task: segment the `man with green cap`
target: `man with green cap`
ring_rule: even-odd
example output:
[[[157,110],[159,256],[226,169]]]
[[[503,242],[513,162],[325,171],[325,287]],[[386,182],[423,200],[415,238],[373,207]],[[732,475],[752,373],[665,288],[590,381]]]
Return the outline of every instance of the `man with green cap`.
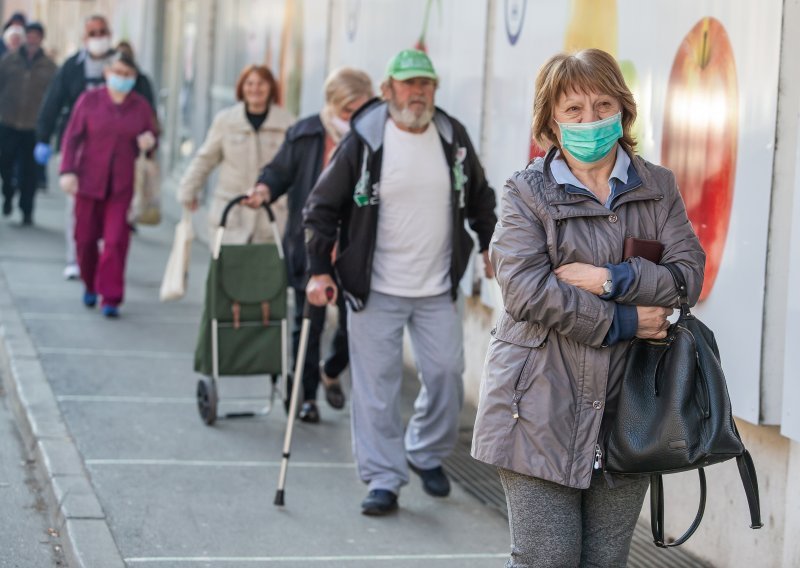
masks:
[[[421,477],[424,491],[433,496],[446,497],[451,486],[440,464],[457,442],[459,412],[463,402],[462,376],[464,368],[461,310],[458,285],[465,271],[474,242],[464,226],[466,221],[477,234],[480,250],[486,255],[495,224],[495,196],[463,125],[433,105],[438,78],[429,57],[419,50],[403,50],[390,60],[382,87],[382,99],[371,100],[352,117],[350,131],[310,195],[304,210],[309,279],[306,293],[311,304],[335,303],[338,292],[344,294],[348,305],[352,388],[351,405],[353,448],[359,476],[370,487],[361,512],[380,516],[396,510],[399,489],[409,481],[409,468]],[[409,424],[404,432],[399,408],[404,328],[408,328],[421,386]],[[338,253],[334,266],[338,284],[331,277],[331,252],[338,241]],[[337,293],[329,300],[325,293],[329,287]]]

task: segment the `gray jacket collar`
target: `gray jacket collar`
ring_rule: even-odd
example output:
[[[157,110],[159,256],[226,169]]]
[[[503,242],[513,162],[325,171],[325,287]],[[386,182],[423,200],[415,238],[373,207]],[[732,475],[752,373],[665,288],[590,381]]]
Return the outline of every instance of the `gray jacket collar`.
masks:
[[[372,153],[376,152],[382,147],[385,125],[389,118],[388,103],[375,99],[353,118],[353,130],[369,147]],[[449,144],[453,144],[453,127],[449,117],[444,111],[436,107],[433,122],[440,136]]]
[[[556,148],[552,147],[544,158],[539,157],[529,164],[528,168],[543,175],[545,200],[551,205],[566,205],[577,204],[585,201],[590,198],[582,194],[568,193],[553,177],[549,166],[550,162],[555,156]],[[631,163],[638,178],[638,183],[631,179],[631,191],[635,191],[634,195],[621,196],[615,201],[614,208],[628,201],[644,199],[660,199],[664,196],[663,191],[659,190],[654,183],[653,178],[643,159],[636,155],[631,155]]]

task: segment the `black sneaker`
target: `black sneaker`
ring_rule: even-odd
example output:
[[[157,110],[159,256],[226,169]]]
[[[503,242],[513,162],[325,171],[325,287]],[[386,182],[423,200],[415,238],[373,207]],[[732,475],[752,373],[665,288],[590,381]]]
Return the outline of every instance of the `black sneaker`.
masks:
[[[421,477],[423,490],[428,494],[435,497],[446,497],[449,495],[451,488],[450,482],[441,466],[430,469],[421,469],[416,467],[409,460],[408,465],[413,472]]]
[[[12,214],[13,208],[12,199],[4,197],[3,202],[2,209],[2,213],[4,217],[8,217]]]
[[[298,418],[303,422],[310,423],[320,423],[320,415],[317,407],[315,403],[309,401],[303,403],[301,408],[298,414]]]
[[[395,511],[398,509],[397,495],[391,491],[378,489],[370,491],[367,496],[361,504],[362,510],[362,514],[372,516],[379,516],[386,515]]]

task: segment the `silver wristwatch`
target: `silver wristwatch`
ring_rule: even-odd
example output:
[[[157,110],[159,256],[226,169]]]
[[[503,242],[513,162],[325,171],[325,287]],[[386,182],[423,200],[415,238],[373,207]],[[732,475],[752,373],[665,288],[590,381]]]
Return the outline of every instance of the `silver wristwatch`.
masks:
[[[613,288],[613,283],[611,279],[609,278],[603,283],[602,287],[604,294],[609,294],[612,292]]]

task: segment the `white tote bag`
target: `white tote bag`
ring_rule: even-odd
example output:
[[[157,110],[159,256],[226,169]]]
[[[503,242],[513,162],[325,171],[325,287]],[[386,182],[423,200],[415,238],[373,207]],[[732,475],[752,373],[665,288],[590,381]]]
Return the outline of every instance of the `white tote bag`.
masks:
[[[176,226],[173,244],[166,267],[160,290],[160,301],[176,300],[182,298],[186,291],[186,284],[190,259],[191,245],[194,238],[191,211],[184,209],[182,217]]]
[[[160,176],[158,164],[154,159],[148,158],[145,152],[141,151],[135,163],[134,178],[134,195],[129,215],[129,222],[142,225],[158,225],[161,220]]]

